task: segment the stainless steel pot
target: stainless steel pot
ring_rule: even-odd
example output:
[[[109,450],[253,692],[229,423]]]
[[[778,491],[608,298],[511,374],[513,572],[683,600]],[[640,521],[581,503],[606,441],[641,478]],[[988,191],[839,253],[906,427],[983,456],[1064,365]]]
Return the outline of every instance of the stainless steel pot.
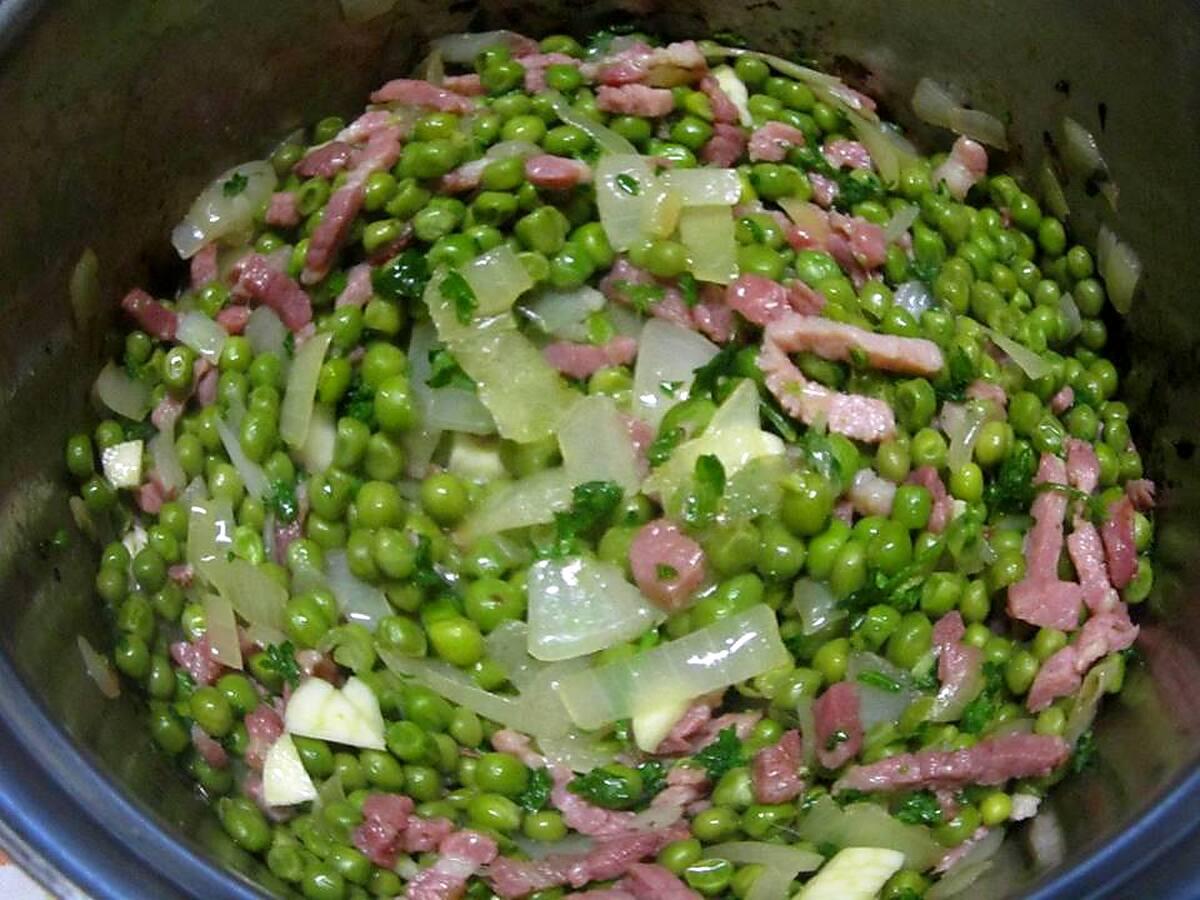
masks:
[[[1112,341],[1135,367],[1124,383],[1151,472],[1163,484],[1157,584],[1141,646],[1147,661],[1102,721],[1100,765],[1065,784],[1036,830],[1015,835],[1006,852],[1022,862],[1025,877],[986,886],[1001,895],[1200,897],[1200,839],[1192,808],[1200,798],[1195,744],[1200,725],[1200,605],[1191,602],[1200,564],[1197,547],[1200,333],[1192,291],[1200,281],[1195,205],[1200,186],[1195,150],[1200,144],[1200,3],[1047,0],[891,0],[751,0],[743,4],[701,0],[400,2],[395,14],[355,28],[342,23],[335,0],[244,2],[164,0],[0,0],[0,274],[0,603],[5,619],[0,639],[0,838],[31,871],[64,896],[77,886],[97,897],[257,896],[253,878],[270,887],[269,874],[224,841],[205,809],[149,744],[133,697],[105,703],[84,675],[74,642],[79,632],[102,644],[105,628],[90,586],[94,550],[80,539],[67,553],[48,554],[42,541],[68,521],[61,450],[65,435],[86,422],[86,393],[100,362],[99,331],[75,328],[66,285],[84,248],[96,250],[106,308],[131,284],[168,287],[181,272],[164,239],[194,194],[217,170],[260,153],[300,123],[358,108],[370,87],[410,66],[424,41],[437,33],[504,26],[534,34],[630,21],[667,34],[694,35],[730,28],[764,49],[802,49],[889,99],[897,116],[920,74],[944,78],[965,87],[980,106],[1012,114],[1013,168],[1039,161],[1046,135],[1066,112],[1096,131],[1122,190],[1118,226],[1145,261],[1144,295]],[[1101,208],[1079,184],[1071,189],[1075,228],[1094,234]]]

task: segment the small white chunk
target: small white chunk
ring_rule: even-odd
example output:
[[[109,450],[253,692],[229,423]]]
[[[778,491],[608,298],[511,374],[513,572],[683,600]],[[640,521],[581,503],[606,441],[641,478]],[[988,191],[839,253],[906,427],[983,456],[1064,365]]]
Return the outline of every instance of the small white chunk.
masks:
[[[684,714],[691,702],[690,698],[667,694],[660,694],[656,696],[647,697],[644,704],[640,704],[631,717],[631,722],[637,746],[645,752],[653,752],[669,734],[671,730]]]
[[[904,867],[905,855],[898,851],[880,848],[847,848],[838,852],[804,887],[792,900],[873,900],[891,876]]]
[[[133,440],[120,443],[104,449],[101,454],[102,468],[106,478],[115,488],[137,488],[141,482],[142,470],[143,440]]]
[[[357,678],[351,678],[341,691],[319,678],[309,678],[293,693],[285,712],[285,726],[289,733],[362,748],[384,749],[386,745],[382,715],[373,691]]]
[[[284,733],[271,747],[266,758],[263,771],[264,800],[271,806],[288,806],[317,799],[317,791],[300,758],[291,735]]]

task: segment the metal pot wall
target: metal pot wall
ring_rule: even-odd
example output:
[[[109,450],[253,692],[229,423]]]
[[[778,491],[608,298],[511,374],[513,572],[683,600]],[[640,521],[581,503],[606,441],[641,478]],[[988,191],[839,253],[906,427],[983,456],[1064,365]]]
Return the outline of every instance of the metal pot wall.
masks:
[[[99,365],[99,330],[75,325],[67,289],[73,266],[87,246],[96,251],[105,310],[131,284],[168,287],[181,271],[164,238],[211,174],[261,153],[298,124],[359,107],[371,86],[411,66],[424,40],[439,33],[504,26],[534,34],[634,20],[647,29],[687,37],[730,28],[764,49],[803,49],[886,99],[900,119],[916,79],[924,73],[960,84],[983,108],[1011,114],[1014,170],[1040,161],[1046,135],[1067,112],[1096,132],[1122,189],[1119,228],[1145,261],[1144,296],[1111,340],[1134,367],[1125,384],[1151,474],[1163,484],[1156,586],[1141,646],[1146,661],[1101,720],[1099,766],[1064,785],[1034,831],[1014,835],[1006,850],[1027,874],[991,880],[976,895],[1200,897],[1200,842],[1191,807],[1200,799],[1195,743],[1200,727],[1200,606],[1190,602],[1200,560],[1196,552],[1200,470],[1192,458],[1200,438],[1200,332],[1192,290],[1200,281],[1194,209],[1200,186],[1194,151],[1200,144],[1200,3],[1047,0],[891,0],[753,0],[744,4],[700,0],[403,2],[392,15],[354,28],[341,21],[335,0],[5,1],[0,2],[0,273],[0,610],[0,841],[55,891],[67,896],[77,887],[97,897],[254,897],[271,876],[227,843],[204,807],[149,743],[134,697],[104,703],[85,675],[74,644],[79,633],[102,645],[105,628],[90,586],[94,552],[82,539],[67,554],[47,555],[41,542],[68,521],[61,449],[65,436],[86,421],[86,393]],[[1075,228],[1093,234],[1102,208],[1078,185],[1071,190]]]

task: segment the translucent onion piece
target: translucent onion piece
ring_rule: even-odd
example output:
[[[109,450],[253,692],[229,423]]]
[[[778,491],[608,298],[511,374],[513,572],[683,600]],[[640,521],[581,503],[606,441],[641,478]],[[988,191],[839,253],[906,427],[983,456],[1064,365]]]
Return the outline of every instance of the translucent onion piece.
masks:
[[[947,454],[947,461],[951,471],[957,471],[972,459],[973,450],[987,417],[981,405],[974,403],[968,403],[964,406],[961,422],[956,422],[948,429],[949,447]]]
[[[93,541],[100,543],[99,531],[86,505],[80,496],[73,495],[68,500],[68,504],[74,523],[84,535]]]
[[[783,498],[782,480],[790,471],[785,457],[771,456],[753,459],[737,472],[728,477],[723,500],[724,512],[730,519],[752,519],[761,516],[773,517],[778,514]]]
[[[95,333],[96,320],[101,310],[101,295],[99,281],[99,262],[96,253],[90,248],[86,248],[73,268],[69,283],[69,295],[74,323],[79,335]]]
[[[500,445],[496,439],[461,433],[453,434],[447,469],[461,478],[481,484],[487,484],[507,477],[507,471],[500,456]]]
[[[818,844],[829,843],[839,847],[870,847],[892,849],[904,854],[907,867],[922,871],[934,865],[944,853],[944,849],[934,841],[928,829],[919,825],[907,825],[894,818],[883,808],[872,803],[855,803],[842,808],[831,798],[826,796],[819,799],[797,825],[797,837]]]
[[[1064,340],[1071,340],[1082,331],[1082,317],[1075,301],[1070,293],[1062,293],[1060,297],[1059,306],[1067,326]]]
[[[679,218],[679,228],[680,240],[687,249],[691,258],[691,271],[697,280],[726,285],[738,276],[737,248],[733,215],[728,206],[694,206],[684,208]]]
[[[101,452],[102,471],[105,477],[114,487],[132,489],[137,487],[141,484],[142,469],[143,442],[139,440],[126,441],[104,448]]]
[[[797,704],[797,724],[801,737],[801,752],[804,765],[811,769],[817,764],[816,753],[818,742],[815,729],[815,716],[813,708],[814,698],[810,697],[802,697]]]
[[[799,873],[817,870],[825,862],[824,857],[815,852],[782,845],[756,841],[735,841],[711,846],[706,849],[706,856],[724,859],[739,865],[757,864],[765,867],[765,871],[756,878],[745,900],[775,900],[786,897],[791,883]]]
[[[856,112],[874,122],[878,117],[855,92],[850,91],[844,83],[836,76],[801,65],[774,55],[752,50],[727,47],[705,42],[703,49],[707,55],[748,56],[760,59],[779,72],[805,83],[824,100],[843,109]]]
[[[265,496],[268,490],[268,481],[262,468],[248,457],[241,446],[239,438],[221,418],[215,420],[216,429],[228,456],[241,477],[247,491],[252,497],[261,498]]]
[[[276,740],[268,752],[263,767],[263,798],[269,806],[289,806],[318,799],[318,792],[311,778],[305,769],[291,735],[285,733]]]
[[[655,198],[661,189],[648,161],[643,157],[632,154],[610,154],[601,158],[596,167],[594,176],[597,206],[601,223],[612,247],[619,251],[627,250],[644,236]]]
[[[542,153],[543,149],[538,145],[529,141],[515,140],[510,140],[499,142],[491,146],[484,155],[486,159],[500,159],[516,157],[524,158]]]
[[[97,652],[84,635],[77,635],[77,645],[84,664],[85,671],[88,676],[96,685],[104,697],[111,700],[120,697],[120,686],[118,677],[106,657]]]
[[[612,564],[585,557],[575,557],[559,560],[541,560],[529,569],[527,579],[529,653],[541,661],[557,661],[587,655],[635,638],[665,620],[665,614],[643,596],[638,589],[626,581],[622,569]]]
[[[481,435],[494,434],[496,427],[491,415],[473,390],[452,386],[433,388],[427,384],[432,371],[429,355],[436,341],[435,329],[427,322],[414,327],[409,349],[409,360],[412,392],[422,426],[425,430],[434,432],[451,431]]]
[[[340,690],[322,679],[311,677],[302,682],[289,699],[285,713],[285,730],[290,734],[325,740],[356,747],[381,750],[385,749],[384,724],[378,701],[371,689],[357,677],[352,676]]]
[[[619,411],[612,398],[596,395],[580,399],[566,415],[559,426],[558,439],[567,476],[573,485],[593,481],[608,481],[618,483],[627,494],[636,493],[640,480],[636,455],[630,436]]]
[[[915,149],[897,132],[877,120],[849,111],[847,116],[859,141],[866,147],[876,168],[886,184],[897,184],[901,171],[915,161],[917,157]]]
[[[518,620],[506,620],[485,637],[485,644],[488,658],[500,666],[511,684],[519,690],[523,690],[544,667],[542,663],[530,656],[528,651],[529,629],[526,622]]]
[[[1005,832],[1003,828],[987,829],[986,835],[981,840],[970,847],[965,854],[948,869],[934,886],[925,894],[926,900],[946,900],[960,895],[969,888],[993,866],[993,858],[1000,850],[1004,842]]]
[[[157,476],[163,487],[172,492],[182,491],[188,481],[177,456],[172,430],[160,432],[150,439],[148,446]]]
[[[904,855],[894,850],[875,847],[851,847],[840,851],[812,878],[796,896],[795,900],[875,900],[887,881],[904,866]]]
[[[798,613],[802,626],[802,633],[806,636],[816,634],[835,622],[846,617],[847,613],[838,603],[828,586],[823,582],[805,578],[795,582],[793,589],[793,604]]]
[[[998,118],[982,111],[965,108],[942,86],[928,78],[922,78],[918,83],[912,98],[912,107],[917,116],[930,124],[946,128],[957,133],[1002,150],[1008,148],[1005,126]]]
[[[351,24],[359,24],[376,18],[390,11],[395,7],[397,0],[338,0],[344,17]]]
[[[431,281],[425,296],[439,335],[467,375],[476,382],[480,399],[490,412],[502,437],[522,443],[532,442],[552,435],[560,419],[575,401],[577,394],[566,386],[557,372],[547,364],[538,348],[516,329],[515,319],[509,314],[476,321],[468,328],[458,323],[451,302],[441,294],[439,278]]]
[[[1070,117],[1064,117],[1062,124],[1063,141],[1062,154],[1065,165],[1072,172],[1087,180],[1095,183],[1114,211],[1118,208],[1119,188],[1111,178],[1108,165],[1101,153],[1095,136],[1078,122]]]
[[[279,432],[282,439],[292,447],[302,447],[307,437],[314,405],[319,373],[332,339],[331,333],[319,333],[308,339],[295,354],[289,373],[285,393],[280,411]]]
[[[502,725],[539,738],[546,736],[564,736],[570,729],[570,722],[561,706],[548,692],[540,691],[517,697],[506,697],[483,690],[476,685],[469,675],[444,662],[407,656],[382,648],[377,650],[385,665],[394,673],[411,678],[448,700]]]
[[[519,34],[506,30],[496,30],[486,32],[460,33],[439,37],[431,42],[431,47],[440,52],[445,62],[457,64],[472,64],[479,52],[490,47],[501,45],[512,51],[520,49],[529,43],[528,39]]]
[[[739,122],[744,128],[751,128],[753,124],[753,117],[748,107],[749,93],[747,88],[731,67],[727,65],[720,65],[711,70],[721,89],[738,110]]]
[[[715,455],[722,463],[727,478],[734,476],[751,461],[763,457],[776,457],[784,455],[784,443],[779,437],[762,430],[759,423],[759,398],[756,386],[749,380],[743,380],[718,409],[709,424],[700,435],[676,448],[666,463],[658,467],[643,484],[643,491],[669,501],[692,477],[697,459],[704,455]]]
[[[462,527],[460,536],[466,540],[483,535],[553,521],[555,513],[566,509],[571,505],[573,484],[563,468],[554,468],[543,471],[499,489],[485,500],[482,506],[470,514]]]
[[[884,238],[887,243],[894,243],[907,232],[919,216],[920,212],[919,207],[914,204],[906,204],[898,211],[893,214],[884,228]]]
[[[919,321],[924,312],[934,307],[934,299],[928,287],[922,282],[918,280],[911,280],[898,286],[894,296],[894,304],[907,312]]]
[[[327,406],[317,405],[313,407],[306,437],[300,450],[300,457],[307,471],[311,473],[322,472],[332,465],[336,440],[336,423],[333,411]]]
[[[228,335],[220,325],[203,313],[192,311],[179,315],[176,332],[176,338],[178,342],[189,347],[211,364],[216,366]]]
[[[546,96],[559,119],[565,124],[572,125],[585,132],[604,153],[613,154],[636,155],[638,150],[625,138],[610,129],[579,113],[557,92],[547,92]]]
[[[249,624],[263,626],[278,632],[285,629],[284,609],[288,598],[287,590],[257,566],[243,559],[229,560],[214,560],[206,564],[202,574],[224,598],[228,600],[237,614]]]
[[[982,329],[999,349],[1003,351],[1030,379],[1037,380],[1051,373],[1052,367],[1047,361],[1033,351],[1025,347],[1016,341],[1003,335],[987,326],[981,326]],[[1103,241],[1103,228],[1100,236]]]
[[[203,503],[208,499],[207,485],[202,476],[198,475],[185,487],[181,496],[181,502],[185,509],[190,509],[194,504]]]
[[[430,82],[432,84],[440,86],[444,83],[445,75],[444,59],[439,49],[433,49],[415,68],[413,77]]]
[[[632,717],[643,702],[669,685],[672,693],[692,698],[739,683],[790,661],[791,656],[781,642],[774,613],[768,606],[762,604],[628,659],[567,676],[559,686],[559,694],[572,718],[580,728],[594,729],[618,720]]]
[[[787,215],[812,242],[816,246],[823,246],[830,235],[831,231],[827,213],[816,204],[793,197],[785,197],[778,200],[778,204]]]
[[[203,603],[205,615],[205,634],[210,644],[212,656],[223,665],[237,669],[242,669],[242,658],[235,614],[232,605],[229,600],[219,594],[206,594]]]
[[[666,190],[676,193],[685,207],[698,206],[733,206],[739,202],[742,191],[741,180],[736,169],[704,168],[676,169],[666,171],[659,177],[659,181]]]
[[[228,238],[233,241],[247,239],[252,232],[254,215],[269,199],[277,184],[277,175],[269,161],[253,161],[236,166],[219,175],[195,200],[184,219],[172,232],[172,243],[182,259],[189,259],[204,246],[218,239]],[[232,196],[227,196],[226,186],[236,179],[246,179],[241,190]]]
[[[860,722],[866,730],[882,723],[895,723],[902,713],[919,695],[911,688],[909,674],[875,654],[854,650],[850,655],[847,668],[847,679],[854,683],[859,697],[860,707]],[[894,691],[874,684],[858,676],[873,672],[895,683],[898,689]]]
[[[1062,185],[1050,159],[1046,157],[1038,170],[1038,183],[1045,206],[1053,215],[1060,219],[1067,219],[1070,214],[1070,208]]]
[[[285,358],[285,346],[288,330],[276,313],[267,306],[259,306],[250,314],[244,333],[256,355],[264,353],[273,353],[281,359]]]
[[[1101,226],[1097,240],[1097,266],[1104,279],[1109,298],[1114,308],[1123,315],[1129,313],[1142,269],[1142,263],[1130,246],[1120,240],[1114,232],[1106,226]]]
[[[95,383],[97,394],[102,403],[109,409],[126,418],[136,421],[141,421],[149,410],[151,405],[149,388],[144,384],[131,378],[122,370],[110,361],[101,371]]]
[[[339,610],[347,621],[362,624],[373,632],[381,619],[393,613],[384,594],[381,590],[356,578],[351,572],[344,552],[336,551],[326,554],[326,567],[329,586],[336,598]]]
[[[647,323],[643,330],[634,372],[633,399],[633,413],[656,428],[668,409],[685,398],[694,377],[694,371],[712,359],[718,352],[717,346],[695,332],[665,320],[655,319]]]
[[[510,310],[518,297],[533,287],[533,281],[514,251],[506,243],[501,245],[459,267],[459,271],[474,292],[478,305],[475,311],[477,317],[490,316]]]
[[[575,772],[585,773],[604,765],[611,763],[613,758],[611,745],[600,737],[577,731],[572,731],[561,737],[541,737],[538,742],[539,748],[548,761],[566,766]]]
[[[232,507],[229,501],[224,499],[214,499],[202,504],[193,504],[190,508],[186,559],[196,572],[207,578],[207,568],[215,561],[226,562],[233,545],[233,535],[235,523]]]
[[[1110,655],[1092,667],[1084,678],[1082,685],[1074,700],[1063,734],[1064,740],[1073,746],[1080,736],[1090,728],[1095,718],[1104,695],[1113,691],[1121,682],[1124,670],[1124,663],[1117,655]]]
[[[572,290],[561,291],[549,288],[540,291],[520,307],[520,313],[545,334],[569,340],[584,341],[589,337],[585,322],[591,314],[603,309],[607,301],[603,294],[594,288],[586,285]]]

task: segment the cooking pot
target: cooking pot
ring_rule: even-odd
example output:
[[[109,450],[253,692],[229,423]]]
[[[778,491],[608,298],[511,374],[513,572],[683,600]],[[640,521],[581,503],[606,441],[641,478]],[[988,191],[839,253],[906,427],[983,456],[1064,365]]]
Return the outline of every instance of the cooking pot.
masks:
[[[1200,195],[1200,3],[1109,0],[889,0],[623,0],[400,1],[393,13],[353,27],[342,20],[336,0],[120,0],[0,0],[0,435],[0,787],[0,843],[56,894],[99,897],[251,897],[283,886],[226,840],[205,805],[150,743],[135,696],[105,702],[86,676],[75,643],[79,634],[104,647],[107,627],[90,581],[98,551],[77,534],[66,551],[50,550],[46,538],[70,523],[61,448],[67,435],[88,423],[87,391],[100,365],[104,328],[123,289],[141,284],[167,292],[183,270],[164,239],[200,188],[228,165],[263,155],[281,136],[324,115],[353,113],[373,86],[410,68],[428,37],[501,26],[536,34],[626,22],[669,35],[697,36],[728,29],[768,51],[802,50],[883,99],[891,114],[913,126],[904,103],[921,74],[956,83],[982,108],[1009,116],[1014,149],[1001,164],[1032,172],[1067,113],[1096,133],[1121,189],[1119,218],[1081,183],[1069,186],[1073,229],[1090,238],[1105,215],[1145,261],[1144,289],[1127,321],[1111,323],[1112,345],[1132,368],[1123,385],[1149,471],[1161,486],[1155,592],[1144,609],[1143,658],[1097,727],[1099,762],[1062,785],[1034,823],[1016,831],[975,896],[1184,898],[1200,896],[1200,773],[1196,766],[1200,713],[1200,611],[1191,587],[1199,573],[1200,465],[1192,458],[1200,441],[1200,324],[1193,292],[1200,279],[1194,199]],[[98,259],[100,314],[72,305],[68,285],[86,248]]]

